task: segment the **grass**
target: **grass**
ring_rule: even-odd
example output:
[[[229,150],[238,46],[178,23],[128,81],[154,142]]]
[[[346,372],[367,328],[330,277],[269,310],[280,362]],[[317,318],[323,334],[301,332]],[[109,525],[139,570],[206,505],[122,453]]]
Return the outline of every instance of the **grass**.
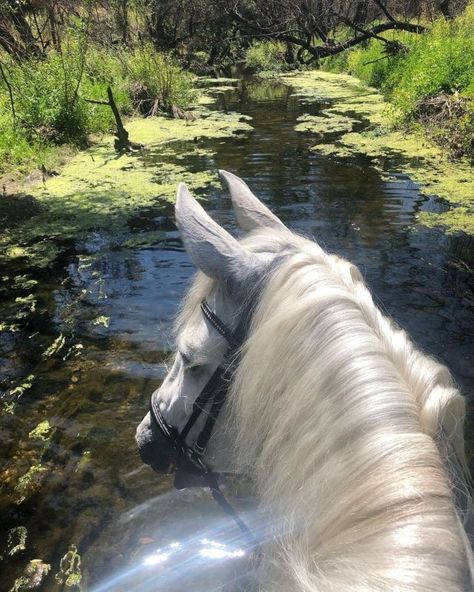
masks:
[[[13,171],[25,172],[40,167],[51,168],[58,161],[62,146],[66,145],[81,148],[87,145],[91,134],[104,133],[113,130],[114,122],[111,110],[104,106],[90,103],[86,99],[105,100],[107,86],[112,85],[115,100],[122,114],[140,113],[147,115],[170,113],[176,108],[182,110],[192,105],[197,99],[192,76],[186,72],[169,56],[158,53],[146,44],[131,52],[86,45],[79,36],[70,36],[63,45],[61,53],[52,49],[44,60],[32,60],[19,64],[2,57],[4,77],[0,75],[0,175]]]

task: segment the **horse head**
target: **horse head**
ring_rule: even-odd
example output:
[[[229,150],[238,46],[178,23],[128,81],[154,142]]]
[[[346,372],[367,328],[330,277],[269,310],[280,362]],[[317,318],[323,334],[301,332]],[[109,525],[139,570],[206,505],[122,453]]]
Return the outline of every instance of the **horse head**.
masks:
[[[229,340],[213,326],[212,321],[203,313],[201,303],[205,300],[212,314],[228,328],[230,333],[245,332],[263,282],[278,257],[278,249],[272,241],[259,248],[247,248],[214,221],[191,194],[183,183],[179,185],[175,209],[176,222],[186,250],[199,272],[197,277],[186,298],[176,325],[176,350],[171,368],[160,387],[152,396],[164,426],[156,425],[153,411],[149,412],[138,427],[136,437],[142,460],[158,472],[169,473],[178,467],[176,483],[181,486],[200,485],[200,480],[178,462],[176,448],[171,440],[186,431],[183,444],[192,447],[205,425],[210,409],[204,409],[202,414],[191,427],[187,426],[200,395],[229,355]],[[251,191],[245,182],[231,173],[220,171],[221,177],[227,182],[239,226],[243,231],[254,231],[260,229],[285,229],[284,225]],[[225,420],[225,411],[219,418],[201,455],[206,467],[215,472],[233,472],[231,428]]]

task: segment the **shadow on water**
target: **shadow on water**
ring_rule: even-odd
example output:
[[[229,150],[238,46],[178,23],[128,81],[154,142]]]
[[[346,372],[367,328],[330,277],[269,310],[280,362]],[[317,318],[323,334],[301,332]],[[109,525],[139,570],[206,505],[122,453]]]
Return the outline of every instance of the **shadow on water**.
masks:
[[[8,590],[29,559],[40,558],[53,566],[46,585],[48,590],[61,590],[63,586],[54,576],[71,543],[77,545],[82,558],[82,585],[96,592],[127,590],[210,590],[236,576],[244,557],[231,524],[219,512],[205,491],[174,492],[169,478],[159,478],[139,462],[133,439],[135,428],[147,409],[149,396],[166,373],[166,360],[172,348],[171,325],[179,302],[194,271],[171,222],[172,210],[158,207],[144,210],[130,222],[130,231],[161,231],[163,240],[151,246],[112,247],[104,236],[94,232],[61,259],[53,271],[36,275],[35,307],[26,326],[1,343],[2,377],[5,382],[29,374],[34,377],[23,393],[13,414],[4,413],[0,419],[2,462],[2,494],[0,498],[3,546],[10,528],[27,527],[26,549],[10,555],[2,549],[0,588]],[[465,393],[474,393],[474,373],[471,357],[474,328],[472,271],[474,244],[468,236],[452,236],[416,225],[416,216],[422,209],[439,207],[420,194],[417,185],[401,174],[387,181],[362,158],[345,163],[309,151],[313,138],[295,131],[295,120],[303,111],[315,114],[328,105],[317,103],[303,108],[288,86],[273,82],[243,81],[236,91],[219,94],[219,108],[239,111],[252,117],[253,133],[224,141],[204,141],[215,155],[192,155],[186,165],[192,172],[221,167],[245,178],[260,197],[294,230],[315,237],[324,247],[353,261],[361,268],[377,300],[425,351],[447,363]],[[213,217],[235,230],[229,199],[217,188],[206,191]],[[32,288],[9,280],[8,293],[21,298]],[[17,485],[32,466],[38,467],[24,487]],[[58,342],[49,356],[44,356],[45,345]],[[177,158],[156,153],[145,158]],[[43,424],[43,437],[34,429]]]

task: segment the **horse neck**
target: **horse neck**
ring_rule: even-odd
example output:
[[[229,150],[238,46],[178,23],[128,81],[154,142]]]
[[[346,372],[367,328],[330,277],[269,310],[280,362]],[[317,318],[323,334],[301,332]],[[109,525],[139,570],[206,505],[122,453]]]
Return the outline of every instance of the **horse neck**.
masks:
[[[329,582],[327,590],[357,590],[362,572],[366,590],[384,589],[368,583],[377,581],[392,585],[397,581],[407,580],[406,590],[418,590],[414,584],[422,579],[429,584],[422,590],[434,590],[443,577],[444,590],[459,590],[464,575],[465,553],[445,470],[433,438],[421,429],[419,401],[406,382],[406,370],[387,354],[388,346],[367,319],[367,313],[347,287],[327,276],[307,289],[306,271],[301,268],[287,277],[280,271],[271,281],[255,314],[252,333],[249,339],[235,380],[233,398],[240,432],[238,443],[241,459],[251,459],[258,491],[267,510],[279,518],[277,540],[283,563],[298,581],[300,590],[326,590],[321,581]]]

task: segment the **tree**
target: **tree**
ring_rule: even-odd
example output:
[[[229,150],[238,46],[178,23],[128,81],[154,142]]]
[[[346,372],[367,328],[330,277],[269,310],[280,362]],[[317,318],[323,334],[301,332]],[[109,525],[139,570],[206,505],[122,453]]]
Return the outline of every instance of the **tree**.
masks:
[[[323,58],[337,54],[371,38],[376,38],[388,44],[392,43],[380,34],[390,30],[402,30],[414,33],[422,33],[427,29],[423,26],[409,21],[402,17],[395,16],[384,0],[374,0],[370,2],[351,2],[347,0],[297,0],[289,4],[286,0],[276,0],[270,4],[262,0],[257,0],[253,2],[237,1],[230,5],[228,11],[244,35],[278,39],[300,47],[298,54],[301,61],[305,52],[310,56],[308,61],[318,61]],[[346,37],[341,40],[334,35],[339,28],[345,25]]]

